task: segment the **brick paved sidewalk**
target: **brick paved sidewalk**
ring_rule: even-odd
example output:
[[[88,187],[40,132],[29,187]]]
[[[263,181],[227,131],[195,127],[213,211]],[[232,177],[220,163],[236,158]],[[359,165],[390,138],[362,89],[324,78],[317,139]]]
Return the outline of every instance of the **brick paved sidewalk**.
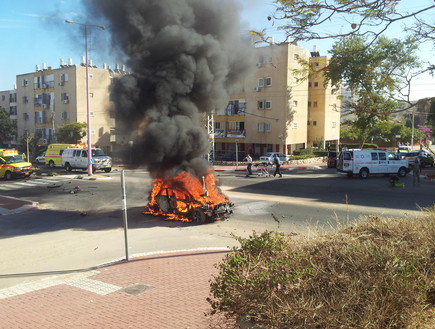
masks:
[[[216,316],[207,318],[204,314],[211,309],[206,299],[209,295],[211,277],[219,272],[214,265],[221,262],[228,250],[203,250],[160,254],[138,258],[119,264],[107,266],[93,271],[57,277],[0,290],[0,329],[27,328],[37,329],[58,328],[106,328],[188,329],[225,328],[216,324],[221,321]]]

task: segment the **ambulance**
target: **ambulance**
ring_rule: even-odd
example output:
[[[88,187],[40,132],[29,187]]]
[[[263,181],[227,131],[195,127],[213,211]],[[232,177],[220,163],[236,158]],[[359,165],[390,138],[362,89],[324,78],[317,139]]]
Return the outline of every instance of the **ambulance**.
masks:
[[[401,156],[394,152],[383,150],[351,150],[343,149],[339,156],[337,166],[337,173],[346,175],[350,177],[357,174],[361,178],[365,179],[374,174],[394,174],[404,178],[409,171],[408,161],[401,158]]]
[[[74,148],[83,148],[86,146],[82,144],[50,144],[50,146],[49,144],[45,153],[45,164],[49,166],[50,168],[57,167],[63,167],[62,162],[62,154],[65,149]]]
[[[0,178],[3,178],[7,180],[18,177],[28,177],[32,174],[33,170],[32,164],[26,161],[26,158],[24,154],[19,154],[16,149],[0,149]]]

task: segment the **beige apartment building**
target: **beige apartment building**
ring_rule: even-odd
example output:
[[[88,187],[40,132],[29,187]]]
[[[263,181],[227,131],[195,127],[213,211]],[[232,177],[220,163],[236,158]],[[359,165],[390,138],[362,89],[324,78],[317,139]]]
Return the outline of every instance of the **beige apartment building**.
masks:
[[[249,153],[255,158],[269,152],[280,152],[291,155],[294,150],[303,149],[312,146],[324,147],[330,144],[338,144],[340,131],[340,108],[341,104],[336,89],[323,85],[324,81],[322,70],[327,64],[327,58],[319,56],[317,52],[312,52],[292,44],[281,44],[255,48],[257,60],[255,74],[247,79],[242,92],[231,96],[227,107],[216,111],[214,118],[215,134],[215,154],[217,159],[222,154],[234,152],[236,148],[241,155]],[[308,79],[304,79],[296,73],[306,71],[303,62],[311,64],[319,73]]]
[[[309,62],[314,72],[308,83],[308,92],[309,96],[308,105],[308,134],[307,138],[309,146],[317,145],[325,148],[328,143],[338,145],[340,133],[341,107],[340,89],[329,84],[325,86],[324,70],[326,70],[330,60],[325,56],[318,56],[318,53],[313,52]]]
[[[17,135],[19,139],[29,133],[34,134],[39,137],[40,144],[46,145],[56,142],[55,132],[59,127],[76,122],[87,122],[86,71],[85,64],[74,65],[70,59],[68,64],[64,64],[62,59],[59,68],[46,67],[43,63],[42,67],[36,66],[35,72],[17,75],[16,80]],[[89,66],[89,73],[91,138],[92,144],[102,148],[107,152],[115,151],[117,139],[115,132],[115,120],[109,111],[109,87],[113,77],[127,73],[117,68],[113,71],[109,68],[100,68]],[[81,141],[87,144],[87,136]]]

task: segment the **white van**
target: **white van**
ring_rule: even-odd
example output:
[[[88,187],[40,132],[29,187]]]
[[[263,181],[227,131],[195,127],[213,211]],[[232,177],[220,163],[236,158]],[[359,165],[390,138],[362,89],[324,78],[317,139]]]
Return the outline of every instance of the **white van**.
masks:
[[[408,161],[403,159],[397,154],[393,152],[381,150],[343,150],[339,156],[337,167],[337,172],[340,174],[345,174],[350,177],[357,173],[362,178],[368,178],[369,175],[374,174],[396,174],[401,177],[405,177],[409,171],[408,166]]]
[[[62,166],[68,171],[72,171],[72,169],[80,169],[84,170],[87,169],[88,161],[88,150],[80,148],[70,148],[64,150],[62,154]],[[91,162],[92,160],[92,171],[94,172],[97,170],[103,170],[107,173],[111,171],[112,167],[112,161],[111,157],[105,155],[101,149],[97,148],[93,148]]]

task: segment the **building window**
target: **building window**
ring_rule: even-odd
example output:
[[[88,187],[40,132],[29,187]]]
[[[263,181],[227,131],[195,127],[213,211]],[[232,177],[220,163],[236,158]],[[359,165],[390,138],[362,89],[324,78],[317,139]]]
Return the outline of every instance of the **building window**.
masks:
[[[313,126],[316,126],[317,125],[317,121],[313,121]]]
[[[314,82],[314,87],[318,87],[318,82]]]
[[[313,107],[317,107],[318,105],[317,101],[313,101]]]
[[[269,100],[261,100],[263,101],[258,101],[257,104],[257,109],[261,110],[265,109],[270,110],[272,107],[272,102]]]
[[[298,54],[294,54],[294,60],[298,60],[299,59],[299,55]]]
[[[264,87],[264,80],[265,79],[262,78],[258,79],[258,87]]]
[[[270,132],[270,123],[267,123],[262,122],[258,123],[258,132]]]
[[[308,119],[307,123],[308,127],[310,125],[310,121]]]
[[[272,86],[272,79],[271,77],[267,77],[263,80],[265,80],[265,85],[268,86]]]
[[[220,129],[221,127],[221,123],[220,122],[216,122],[214,123],[215,129]]]
[[[296,107],[298,104],[298,103],[295,99],[292,103],[292,106]]]
[[[311,101],[308,101],[308,107],[311,107]]]
[[[308,82],[308,87],[311,87],[312,85],[312,83],[310,82]]]
[[[336,122],[332,122],[332,128],[336,128],[337,124],[336,126]]]
[[[295,121],[293,124],[292,122],[292,127],[293,129],[297,129],[298,127],[298,125]]]
[[[28,102],[28,97],[27,96],[23,96],[23,103],[28,103],[29,101]]]
[[[2,101],[5,101],[6,98],[5,95],[2,95]]]
[[[22,86],[24,87],[28,85],[29,81],[27,79],[23,79],[22,82]]]
[[[27,113],[23,113],[23,118],[24,120],[28,120],[29,118],[29,114]]]
[[[65,93],[62,93],[61,96],[62,101],[64,104],[68,104],[69,102],[69,94]]]

